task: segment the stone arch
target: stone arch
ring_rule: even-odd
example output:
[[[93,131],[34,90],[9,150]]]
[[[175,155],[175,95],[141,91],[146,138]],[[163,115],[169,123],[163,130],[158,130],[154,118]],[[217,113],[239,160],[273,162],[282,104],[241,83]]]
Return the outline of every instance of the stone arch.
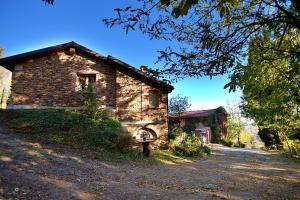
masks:
[[[133,136],[136,140],[140,142],[147,141],[154,141],[158,139],[157,135],[155,131],[149,128],[141,128],[134,132]]]

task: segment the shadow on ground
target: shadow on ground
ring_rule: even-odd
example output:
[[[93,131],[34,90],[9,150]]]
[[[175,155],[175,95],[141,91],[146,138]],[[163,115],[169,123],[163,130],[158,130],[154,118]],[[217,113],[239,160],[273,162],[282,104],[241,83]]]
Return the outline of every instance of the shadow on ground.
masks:
[[[0,133],[0,198],[7,199],[11,198],[26,199],[300,199],[300,163],[276,154],[272,154],[258,150],[236,149],[213,145],[215,155],[203,159],[183,162],[171,162],[174,158],[170,158],[171,163],[161,164],[147,164],[135,162],[112,162],[89,159],[65,147],[46,146],[38,143],[31,143],[16,138],[10,134]]]

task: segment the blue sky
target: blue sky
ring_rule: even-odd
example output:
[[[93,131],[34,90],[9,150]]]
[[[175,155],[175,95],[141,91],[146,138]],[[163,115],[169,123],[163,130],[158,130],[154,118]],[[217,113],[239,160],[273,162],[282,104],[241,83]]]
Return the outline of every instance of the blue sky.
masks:
[[[112,55],[136,67],[141,65],[154,66],[157,55],[156,51],[160,49],[164,49],[166,42],[154,40],[150,40],[144,35],[138,32],[130,32],[126,35],[121,27],[108,28],[102,23],[102,19],[107,17],[114,16],[113,8],[126,6],[133,1],[115,0],[104,1],[100,0],[88,0],[84,1],[74,0],[55,0],[54,6],[47,6],[40,0],[28,0],[24,1],[16,0],[1,0],[0,7],[0,17],[1,21],[0,32],[0,46],[5,49],[4,56],[8,56],[20,53],[66,42],[74,41],[100,53],[104,55]],[[230,93],[222,88],[228,81],[227,76],[219,76],[212,79],[206,77],[197,79],[191,78],[186,79],[173,84],[175,89],[170,96],[180,94],[188,97],[192,105],[191,109],[199,109],[214,108],[222,105],[226,105],[226,101],[240,97],[240,93]]]

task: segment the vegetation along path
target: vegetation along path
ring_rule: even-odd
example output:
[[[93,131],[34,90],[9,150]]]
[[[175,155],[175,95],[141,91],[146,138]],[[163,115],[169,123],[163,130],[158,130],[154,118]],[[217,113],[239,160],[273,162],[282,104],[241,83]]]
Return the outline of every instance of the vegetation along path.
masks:
[[[24,141],[2,131],[0,135],[0,199],[110,199],[239,199],[300,199],[300,163],[276,154],[271,154],[259,150],[237,149],[214,145],[214,155],[203,159],[178,163],[174,162],[164,163],[135,162],[123,161],[108,161],[92,160],[77,152],[66,147],[49,146]]]

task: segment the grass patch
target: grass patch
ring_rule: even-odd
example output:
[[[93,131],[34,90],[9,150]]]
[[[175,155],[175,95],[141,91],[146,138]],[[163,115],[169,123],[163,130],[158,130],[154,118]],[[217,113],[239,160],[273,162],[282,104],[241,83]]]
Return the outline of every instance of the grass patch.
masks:
[[[67,145],[78,148],[83,147],[105,149],[112,149],[113,145],[112,146],[113,139],[117,137],[122,131],[121,124],[117,121],[109,118],[96,120],[90,118],[75,111],[59,109],[22,109],[18,110],[0,110],[0,120],[2,125],[14,133],[25,138],[45,143]]]
[[[120,123],[115,120],[107,118],[98,120],[92,119],[80,113],[73,110],[53,109],[19,109],[17,110],[0,110],[0,125],[8,129],[19,137],[32,142],[38,142],[42,144],[68,145],[75,151],[77,150],[79,154],[86,156],[90,158],[111,161],[132,161],[148,163],[156,163],[175,164],[191,162],[193,158],[186,158],[186,157],[167,150],[155,150],[151,152],[150,158],[145,158],[139,150],[133,149],[123,152],[118,151],[118,145],[123,147],[125,145],[119,142],[126,140],[122,137],[122,128]],[[118,144],[113,142],[119,141]]]
[[[187,158],[179,155],[171,151],[167,150],[155,150],[152,152],[152,156],[150,157],[150,161],[154,163],[174,164],[188,163],[192,162],[194,158]]]

